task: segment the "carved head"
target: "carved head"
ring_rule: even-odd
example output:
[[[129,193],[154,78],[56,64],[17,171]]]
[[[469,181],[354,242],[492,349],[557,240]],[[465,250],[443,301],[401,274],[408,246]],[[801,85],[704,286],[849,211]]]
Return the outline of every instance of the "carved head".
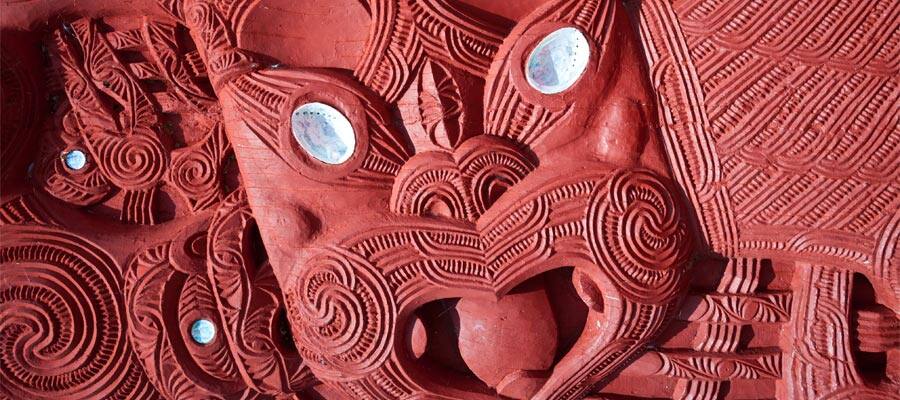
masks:
[[[654,336],[684,287],[683,274],[692,245],[655,136],[654,103],[642,65],[635,31],[619,1],[563,1],[546,4],[520,20],[510,32],[501,24],[477,18],[468,8],[439,1],[401,2],[398,11],[373,10],[373,34],[356,71],[265,66],[251,52],[238,48],[228,14],[212,3],[191,0],[170,9],[185,22],[200,47],[222,107],[226,131],[234,147],[251,207],[286,300],[296,343],[315,377],[350,394],[397,397],[429,394],[462,398],[493,398],[498,394],[516,398],[564,398],[580,394],[610,375]]]
[[[900,398],[900,169],[898,8],[893,0],[843,1],[514,0],[5,0],[0,11],[0,398],[158,398],[547,399],[593,397],[692,398]]]

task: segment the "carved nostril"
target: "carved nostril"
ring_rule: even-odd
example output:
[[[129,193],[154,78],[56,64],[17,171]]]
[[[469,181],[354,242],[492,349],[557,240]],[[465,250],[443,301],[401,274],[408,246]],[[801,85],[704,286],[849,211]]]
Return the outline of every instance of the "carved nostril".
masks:
[[[475,196],[476,207],[479,213],[483,213],[487,210],[511,187],[520,179],[509,172],[511,171],[497,171],[497,175],[488,176],[481,180],[473,183],[473,189]]]
[[[487,199],[490,205],[492,204],[504,194],[508,190],[511,185],[510,183],[503,180],[496,180],[491,182],[487,189]]]

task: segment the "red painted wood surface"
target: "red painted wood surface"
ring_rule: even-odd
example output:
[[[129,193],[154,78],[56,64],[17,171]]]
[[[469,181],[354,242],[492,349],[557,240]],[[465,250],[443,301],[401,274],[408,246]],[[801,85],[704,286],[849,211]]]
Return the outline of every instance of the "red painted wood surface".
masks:
[[[893,0],[844,1],[630,0],[82,0],[4,0],[0,2],[0,124],[0,399],[467,399],[900,399],[900,4]],[[558,93],[544,94],[528,80],[529,56],[544,37],[562,28],[574,28],[587,42],[587,64],[571,85]],[[294,139],[292,112],[314,101],[336,109],[352,125],[352,151],[343,163],[323,163]],[[191,330],[198,319],[216,327],[208,343],[198,343]],[[66,165],[66,154],[84,153],[84,167]]]

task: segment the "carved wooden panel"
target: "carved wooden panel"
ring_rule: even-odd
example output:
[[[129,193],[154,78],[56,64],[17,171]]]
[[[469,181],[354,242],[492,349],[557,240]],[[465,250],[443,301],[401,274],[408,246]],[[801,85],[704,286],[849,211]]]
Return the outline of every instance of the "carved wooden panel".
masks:
[[[895,1],[585,0],[169,0],[101,1],[18,0],[0,2],[0,382],[0,399],[666,399],[900,399],[900,4]]]

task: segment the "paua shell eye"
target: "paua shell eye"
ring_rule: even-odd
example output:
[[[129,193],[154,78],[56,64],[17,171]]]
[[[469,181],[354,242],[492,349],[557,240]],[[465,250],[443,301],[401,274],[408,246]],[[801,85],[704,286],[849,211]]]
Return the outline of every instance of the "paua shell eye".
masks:
[[[528,82],[534,89],[545,94],[554,94],[562,92],[571,87],[585,71],[590,57],[590,47],[587,39],[581,31],[573,27],[565,27],[550,33],[539,42],[528,56],[525,68],[525,75]]]
[[[216,327],[212,322],[206,319],[198,319],[192,323],[190,333],[193,340],[197,343],[203,345],[211,343],[214,339],[216,335]]]
[[[71,170],[76,171],[83,169],[86,165],[87,161],[87,155],[81,150],[76,149],[66,152],[62,156],[63,162],[67,168]]]
[[[324,163],[335,165],[344,163],[351,157],[354,152],[356,144],[356,139],[353,127],[347,117],[334,107],[320,102],[310,102],[297,107],[291,115],[291,128],[293,136],[304,151],[314,158]]]

